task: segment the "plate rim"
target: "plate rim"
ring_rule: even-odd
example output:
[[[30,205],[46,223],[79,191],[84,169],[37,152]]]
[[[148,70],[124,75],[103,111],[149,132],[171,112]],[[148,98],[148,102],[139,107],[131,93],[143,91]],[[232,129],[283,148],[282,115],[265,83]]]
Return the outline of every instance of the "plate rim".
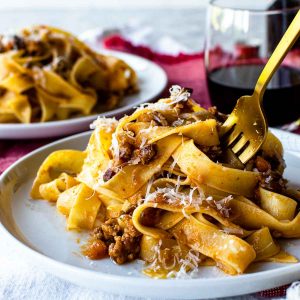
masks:
[[[283,266],[279,268],[234,276],[219,277],[211,278],[201,278],[161,280],[154,280],[150,278],[126,276],[106,273],[90,269],[86,269],[81,267],[68,264],[47,256],[31,248],[18,239],[2,224],[2,220],[0,220],[0,230],[3,234],[3,238],[12,245],[13,244],[20,250],[24,251],[33,258],[36,258],[44,264],[46,270],[53,270],[49,272],[67,280],[64,276],[60,276],[58,272],[54,272],[53,269],[63,270],[63,272],[71,272],[85,276],[86,279],[91,278],[99,280],[103,283],[117,283],[122,286],[133,287],[139,286],[147,289],[155,287],[160,288],[174,288],[178,282],[181,289],[194,288],[200,284],[215,285],[221,282],[223,285],[229,283],[232,285],[246,283],[250,280],[255,278],[256,283],[266,277],[275,279],[286,274],[292,275],[296,272],[300,274],[300,262],[294,264]],[[16,161],[1,174],[0,179],[1,184],[19,164],[33,157],[38,153],[65,142],[88,136],[93,132],[91,130],[60,139],[38,148]],[[291,136],[300,142],[300,136],[295,134],[276,129],[271,129],[274,133],[278,132],[284,135]],[[269,280],[269,283],[266,287],[266,289],[278,286],[275,281]],[[236,293],[233,291],[231,295],[239,295],[242,293]],[[255,288],[251,288],[251,292],[256,292]],[[75,282],[71,278],[69,281]],[[105,288],[98,288],[100,289],[105,290]],[[287,151],[293,153],[292,151],[286,150]]]
[[[43,122],[29,123],[0,123],[0,130],[10,129],[11,130],[17,130],[21,128],[24,130],[30,129],[51,128],[60,125],[71,125],[75,123],[81,122],[85,122],[95,120],[99,116],[116,116],[126,112],[135,107],[129,104],[128,105],[120,107],[107,111],[101,112],[100,113],[86,116],[81,116],[63,120],[59,120]],[[148,63],[153,67],[160,71],[163,78],[163,83],[162,88],[158,91],[156,95],[146,100],[142,100],[138,105],[145,103],[145,101],[152,101],[162,93],[168,84],[168,77],[166,71],[159,65],[155,62],[141,56],[125,52],[113,50],[104,49],[98,52],[101,53],[106,53],[111,55],[115,55],[126,56],[134,59],[138,59],[142,62]]]

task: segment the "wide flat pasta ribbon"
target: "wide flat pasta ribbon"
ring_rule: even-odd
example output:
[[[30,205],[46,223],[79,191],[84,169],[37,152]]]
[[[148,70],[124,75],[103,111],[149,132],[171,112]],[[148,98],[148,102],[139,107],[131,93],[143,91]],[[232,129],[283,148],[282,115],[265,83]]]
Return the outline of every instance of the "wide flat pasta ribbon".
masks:
[[[271,215],[262,209],[255,205],[252,205],[241,200],[244,197],[236,196],[230,202],[229,206],[232,210],[234,212],[231,221],[249,230],[254,229],[259,229],[263,227],[268,227],[272,231],[276,231],[278,236],[286,237],[287,238],[300,237],[300,213],[298,213],[294,219],[290,221],[280,221],[275,218]]]
[[[176,149],[182,142],[182,138],[177,136],[170,136],[157,141],[157,153],[155,159],[147,165],[130,165],[126,166],[118,173],[109,180],[102,185],[102,188],[107,189],[113,191],[120,196],[120,198],[126,199],[134,194],[156,173],[160,171],[163,165],[170,157]]]
[[[270,191],[267,190],[260,187],[259,190],[260,200],[260,204],[261,208],[274,217],[280,221],[290,221],[294,218],[296,210],[297,205],[296,201],[286,196]]]
[[[32,187],[31,194],[30,194],[33,199],[37,199],[41,198],[41,193],[40,195],[39,189],[42,184],[48,183],[57,178],[64,172],[68,174],[76,174],[80,172],[86,155],[83,151],[69,150],[57,150],[59,151],[52,152],[45,160],[40,167],[37,174]]]
[[[105,128],[106,127],[95,130],[92,134],[87,147],[86,151],[87,155],[84,162],[81,172],[79,173],[77,177],[79,181],[83,182],[91,188],[94,189],[103,183],[103,172],[108,166],[110,159],[108,152],[111,144],[112,132],[109,127]]]
[[[258,181],[258,174],[254,172],[244,171],[225,167],[219,164],[213,162],[201,151],[194,144],[193,140],[190,140],[183,143],[176,151],[173,155],[173,157],[183,172],[193,181],[198,184],[204,184],[225,192],[235,194],[251,197],[253,194]]]
[[[160,139],[173,134],[179,134],[192,139],[200,145],[207,146],[212,146],[219,145],[219,139],[217,129],[217,124],[215,119],[209,119],[204,121],[198,121],[189,125],[179,126],[175,128],[169,127],[155,127],[149,131],[146,135],[149,139],[148,143],[153,143]]]
[[[70,210],[67,222],[68,229],[92,229],[99,209],[101,204],[101,202],[96,192],[91,189],[84,184],[80,183],[73,194],[74,199],[72,202],[72,206]]]
[[[173,228],[172,232],[176,238],[182,241],[193,249],[211,258],[216,261],[218,267],[225,271],[227,273],[234,275],[243,273],[251,262],[255,261],[256,254],[254,248],[243,240],[235,236],[224,233],[218,229],[203,223],[192,216],[188,220],[184,220]]]
[[[53,202],[57,201],[61,193],[69,189],[78,184],[78,182],[75,178],[71,176],[66,173],[61,173],[59,177],[50,182],[45,183],[40,185],[39,188],[39,194],[40,192],[42,198],[47,200]]]
[[[274,256],[280,252],[280,247],[279,245],[275,243],[274,239],[273,239],[269,230],[267,227],[263,227],[263,228],[256,231],[249,236],[246,240],[250,245],[252,245],[256,253],[256,257],[255,261],[260,261]]]

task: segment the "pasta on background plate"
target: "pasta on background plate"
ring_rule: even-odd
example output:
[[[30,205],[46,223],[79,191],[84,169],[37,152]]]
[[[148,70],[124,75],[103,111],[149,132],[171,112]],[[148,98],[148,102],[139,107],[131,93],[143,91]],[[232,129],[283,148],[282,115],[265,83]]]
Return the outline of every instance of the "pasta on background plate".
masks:
[[[297,258],[285,252],[279,245],[277,238],[300,238],[300,216],[298,209],[299,191],[288,189],[286,180],[282,176],[284,168],[283,149],[279,140],[270,132],[258,154],[244,165],[238,159],[231,150],[222,148],[220,144],[219,127],[227,118],[214,108],[204,109],[191,99],[191,90],[173,86],[170,90],[170,98],[162,99],[156,103],[140,106],[134,113],[119,120],[100,118],[93,123],[94,130],[85,151],[59,150],[48,156],[39,169],[31,191],[32,198],[56,202],[57,210],[66,216],[68,230],[92,230],[90,239],[83,249],[83,253],[92,260],[110,256],[118,265],[139,258],[147,262],[143,273],[154,278],[179,277],[197,271],[199,266],[216,266],[229,275],[243,274],[253,262],[270,261],[288,263],[297,262]]]
[[[54,120],[63,120],[75,116],[89,115],[112,109],[117,106],[124,96],[137,92],[138,88],[136,72],[123,61],[112,56],[103,55],[93,51],[74,36],[59,29],[47,26],[35,26],[30,28],[22,30],[19,34],[11,36],[0,36],[0,123],[20,123],[43,122]]]

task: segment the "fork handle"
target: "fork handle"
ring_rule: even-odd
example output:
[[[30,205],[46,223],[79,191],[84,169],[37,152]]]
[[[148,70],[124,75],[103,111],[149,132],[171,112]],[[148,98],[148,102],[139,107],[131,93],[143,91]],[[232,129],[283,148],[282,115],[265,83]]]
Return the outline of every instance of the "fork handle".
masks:
[[[290,49],[294,44],[300,35],[300,10],[299,10],[277,46],[268,61],[259,77],[255,87],[254,93],[257,97],[261,104],[263,97],[263,95],[269,82]]]

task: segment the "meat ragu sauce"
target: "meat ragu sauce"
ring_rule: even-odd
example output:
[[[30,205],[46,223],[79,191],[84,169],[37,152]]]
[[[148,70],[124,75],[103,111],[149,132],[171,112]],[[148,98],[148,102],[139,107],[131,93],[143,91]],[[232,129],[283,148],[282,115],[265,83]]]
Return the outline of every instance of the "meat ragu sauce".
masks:
[[[82,253],[89,258],[94,260],[109,257],[119,264],[129,262],[139,257],[141,233],[138,232],[133,225],[131,218],[135,205],[129,205],[129,209],[125,209],[119,216],[107,219],[101,226],[95,228],[88,243],[82,248]],[[261,186],[269,190],[280,193],[285,194],[286,190],[286,182],[282,177],[282,173],[284,166],[284,162],[275,157],[269,157],[260,150],[257,155],[245,165],[240,165],[245,169],[249,171],[259,171],[261,174],[254,201],[259,203],[259,197],[258,188]],[[110,180],[124,166],[128,164],[139,164],[146,165],[150,163],[155,156],[157,151],[155,144],[146,145],[138,148],[136,146],[133,133],[131,134],[127,132],[122,135],[119,145],[119,156],[114,166],[107,169],[104,173],[103,178],[104,182]],[[137,121],[141,121],[152,122],[153,126],[176,126],[180,119],[168,121],[161,113],[146,113],[139,117]],[[212,161],[226,164],[225,150],[220,146],[204,147],[198,146]],[[155,226],[161,217],[163,212],[161,210],[148,208],[142,215],[141,223],[146,226]],[[208,115],[199,118],[215,118],[220,126],[226,120],[227,116],[219,112],[214,106],[208,109]],[[222,207],[214,207],[224,216],[229,218],[230,212],[227,208],[230,199],[225,199]],[[189,110],[188,103],[180,103],[177,108],[178,114],[182,114],[185,110]],[[189,120],[183,120],[179,125],[184,122],[189,124]],[[206,205],[210,206],[215,202],[210,202]],[[156,202],[160,202],[158,198]]]
[[[112,258],[116,263],[121,264],[131,261],[139,257],[140,249],[139,243],[140,243],[141,234],[133,226],[131,218],[132,210],[128,213],[122,212],[120,216],[116,218],[111,218],[107,220],[100,226],[95,228],[87,244],[82,247],[82,253],[89,258],[93,260],[100,259],[108,256]]]

